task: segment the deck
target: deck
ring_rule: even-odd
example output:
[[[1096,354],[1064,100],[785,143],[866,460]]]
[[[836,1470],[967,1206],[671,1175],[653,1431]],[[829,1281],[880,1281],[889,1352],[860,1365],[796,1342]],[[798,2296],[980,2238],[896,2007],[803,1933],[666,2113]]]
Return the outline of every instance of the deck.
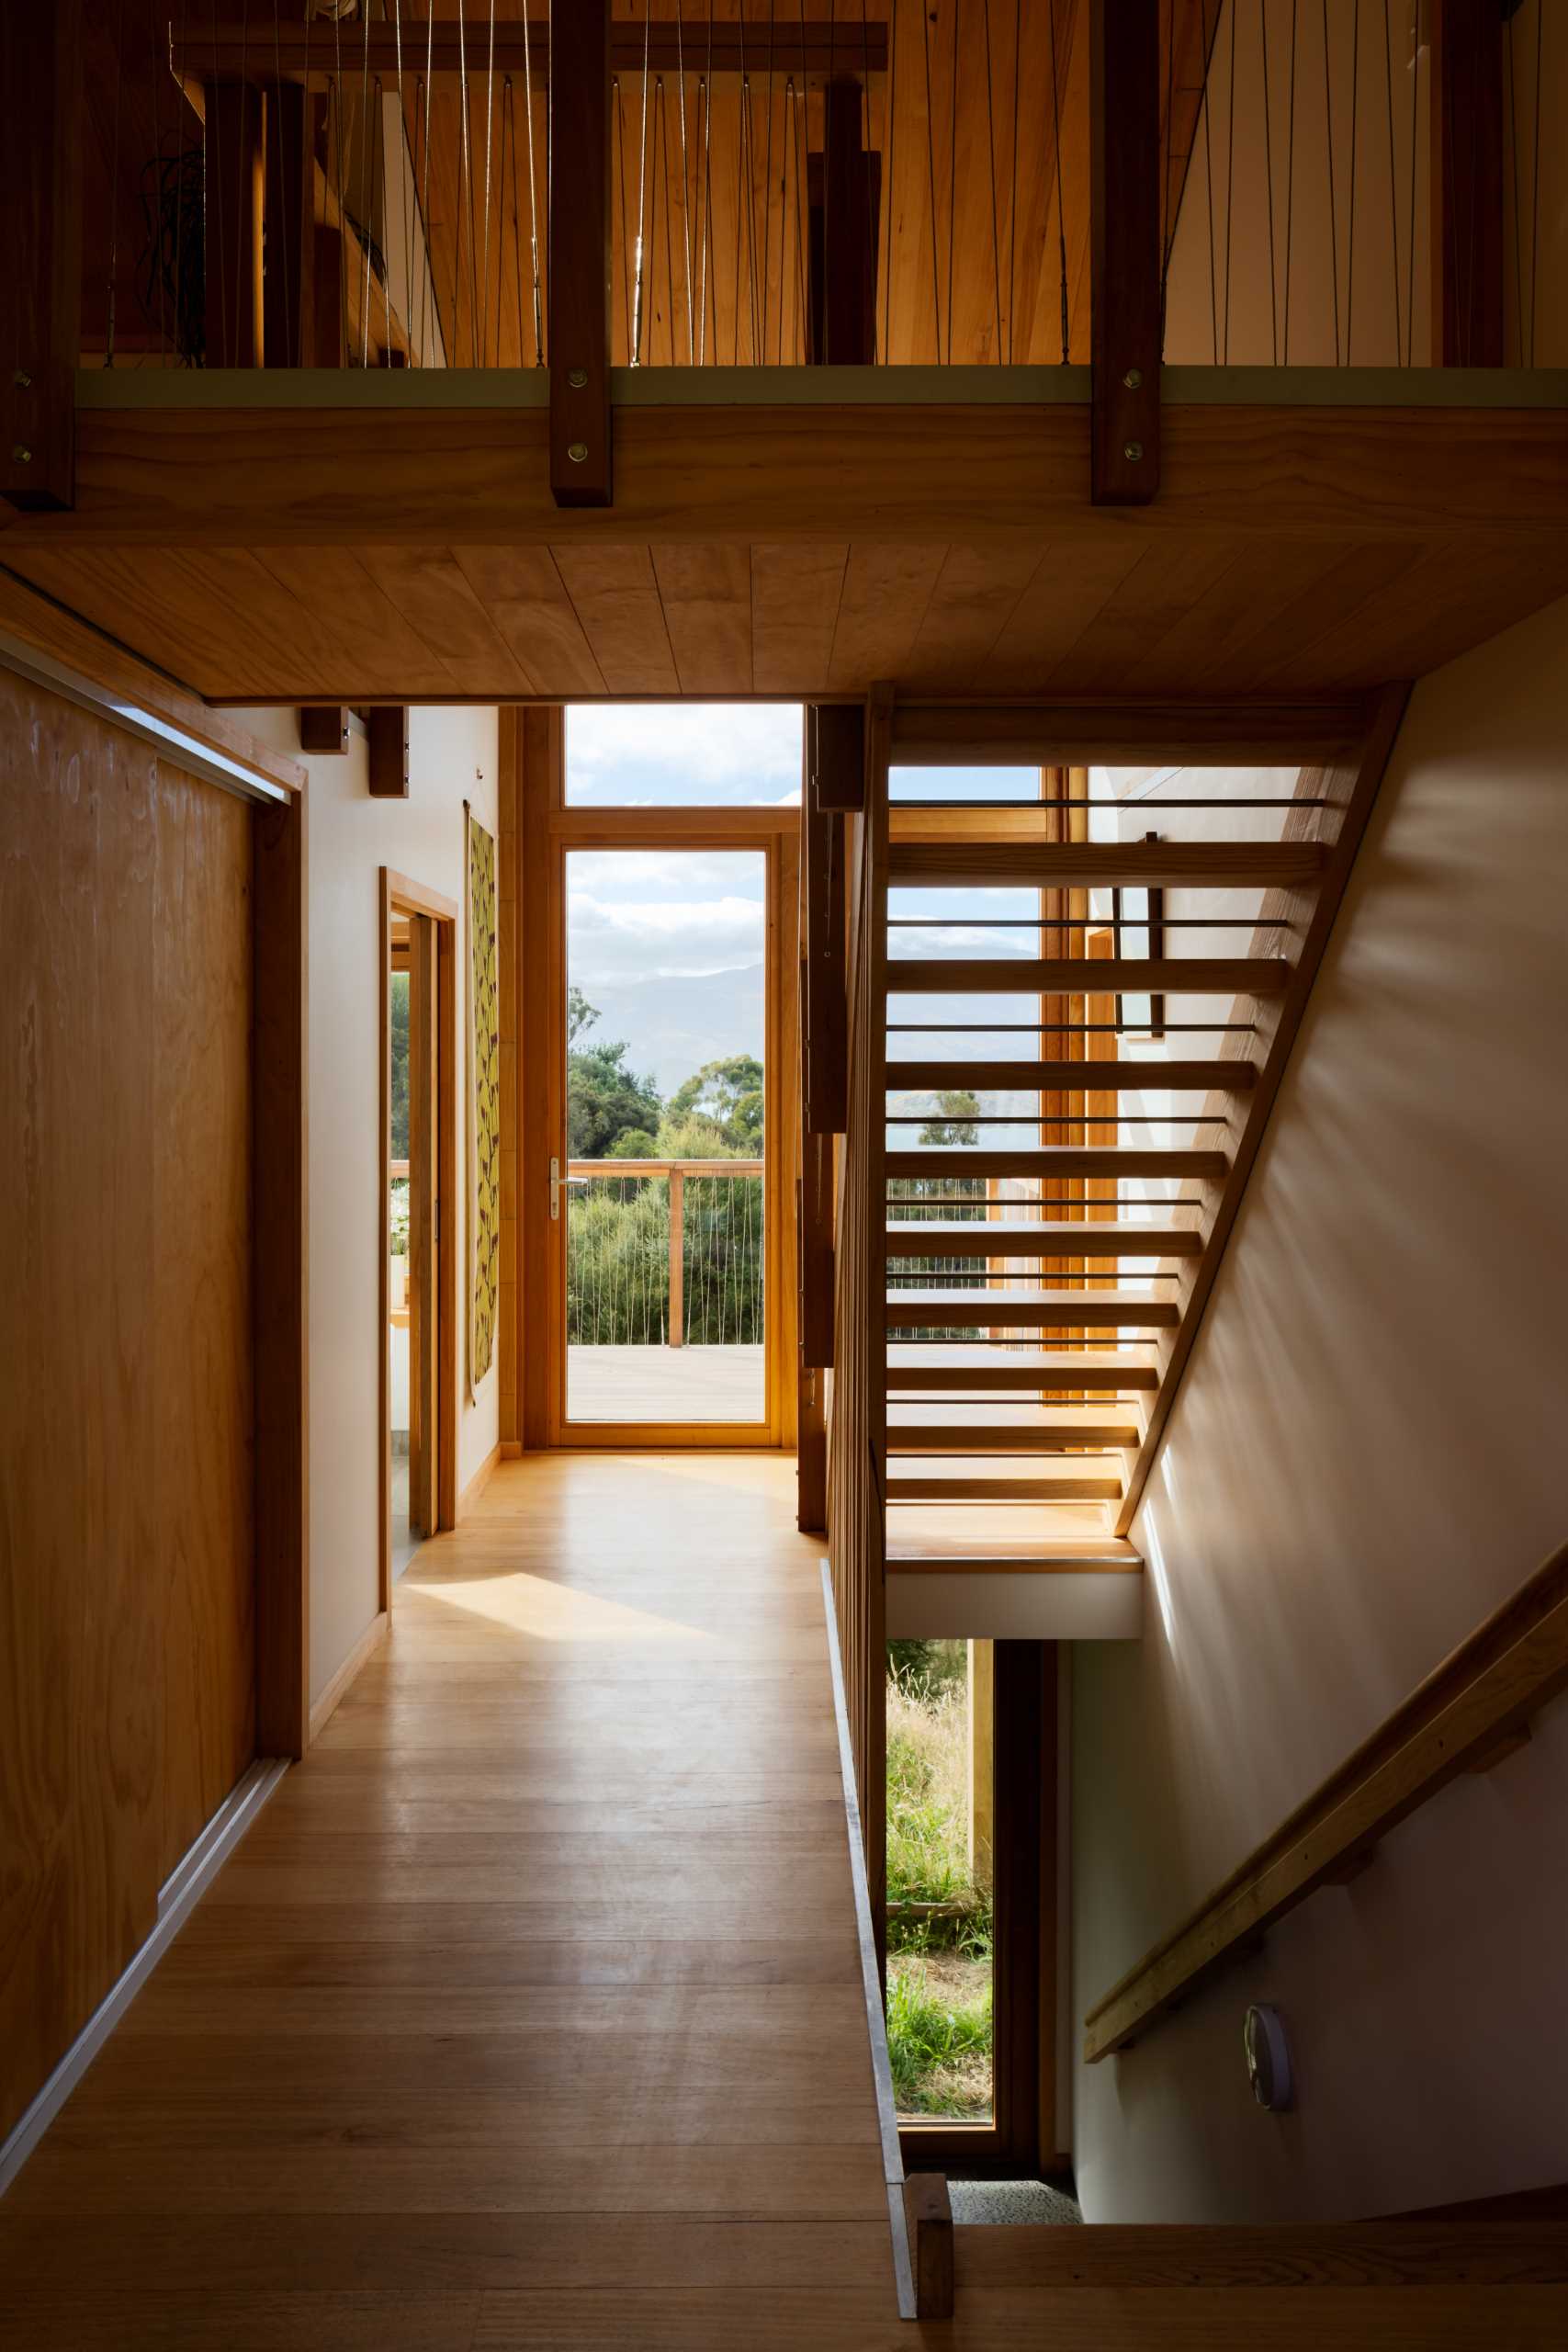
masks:
[[[568,1350],[567,1410],[569,1422],[616,1423],[764,1422],[766,1416],[764,1348],[759,1345],[618,1346],[571,1345]]]

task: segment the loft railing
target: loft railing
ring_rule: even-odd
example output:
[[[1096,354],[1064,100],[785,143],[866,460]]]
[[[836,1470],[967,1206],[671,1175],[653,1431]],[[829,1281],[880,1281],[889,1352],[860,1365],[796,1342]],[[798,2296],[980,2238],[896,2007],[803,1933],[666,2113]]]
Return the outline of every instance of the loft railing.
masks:
[[[763,1336],[763,1160],[640,1159],[570,1160],[567,1208],[568,1340],[574,1346],[761,1345]]]

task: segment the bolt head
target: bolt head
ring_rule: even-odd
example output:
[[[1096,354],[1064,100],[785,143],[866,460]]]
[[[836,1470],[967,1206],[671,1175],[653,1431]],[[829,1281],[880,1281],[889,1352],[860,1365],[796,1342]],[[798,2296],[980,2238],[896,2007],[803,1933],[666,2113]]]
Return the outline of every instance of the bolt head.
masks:
[[[19,464],[26,465],[31,462],[33,454],[29,447],[20,444],[13,445],[11,455],[14,461]]]
[[[587,370],[579,367],[568,370],[568,383],[573,389],[584,389],[588,381]]]
[[[30,389],[32,382],[31,375],[21,368],[14,371],[14,387],[22,390]]]
[[[1123,457],[1128,462],[1136,463],[1144,458],[1144,445],[1140,442],[1131,439],[1123,447]]]
[[[1143,372],[1140,368],[1134,367],[1127,369],[1123,375],[1122,381],[1125,388],[1131,390],[1135,390],[1141,388],[1144,380]]]
[[[587,443],[581,441],[575,441],[569,446],[568,456],[572,463],[581,464],[586,461],[589,453]]]

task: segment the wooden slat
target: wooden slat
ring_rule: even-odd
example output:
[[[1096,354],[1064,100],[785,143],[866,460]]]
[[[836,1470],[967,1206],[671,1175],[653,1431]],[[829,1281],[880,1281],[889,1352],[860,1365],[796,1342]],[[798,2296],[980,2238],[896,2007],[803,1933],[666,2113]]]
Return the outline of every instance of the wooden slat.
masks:
[[[1156,1060],[1099,1065],[1089,1074],[1082,1061],[898,1061],[888,1062],[886,1075],[889,1091],[936,1091],[965,1090],[979,1091],[1051,1091],[1080,1094],[1088,1084],[1096,1092],[1121,1091],[1247,1092],[1253,1087],[1255,1066],[1243,1061]]]
[[[920,1503],[1048,1502],[1115,1501],[1122,1494],[1122,1478],[1116,1474],[1095,1476],[1070,1469],[1051,1476],[998,1478],[978,1475],[946,1477],[896,1472],[889,1473],[886,1498],[888,1506]]]
[[[1003,994],[1059,992],[1081,994],[1095,987],[1137,993],[1280,996],[1289,984],[1292,967],[1281,956],[1238,958],[1123,958],[1094,963],[1086,958],[948,959],[898,959],[888,962],[888,989],[890,994]]]
[[[1089,51],[1091,339],[1093,379],[1091,495],[1096,505],[1138,505],[1154,498],[1160,483],[1160,367],[1162,329],[1160,89],[1161,45],[1159,0],[1088,0]]]
[[[886,1249],[890,1261],[904,1257],[973,1257],[1001,1260],[1046,1255],[1082,1258],[1198,1258],[1205,1245],[1198,1229],[1086,1222],[1012,1221],[1010,1217],[981,1220],[928,1219],[923,1216],[888,1222]]]
[[[1044,1145],[1032,1149],[1010,1151],[984,1147],[937,1148],[887,1152],[885,1170],[887,1178],[1038,1177],[1048,1182],[1063,1178],[1169,1177],[1208,1181],[1224,1177],[1231,1162],[1224,1151],[1193,1147],[1089,1146]]]
[[[1362,740],[1369,708],[1362,696],[1290,701],[1200,701],[1129,696],[1111,701],[1064,698],[1032,704],[933,702],[900,697],[895,718],[895,753],[899,765],[1144,763],[1151,760],[1176,761],[1193,766],[1266,766],[1334,758]]]
[[[1309,884],[1320,877],[1327,854],[1316,842],[1231,842],[1004,843],[982,841],[951,844],[900,840],[896,834],[890,847],[890,879],[893,884],[934,887],[1180,887],[1201,888],[1251,888]]]
[[[935,1325],[961,1328],[1066,1327],[1147,1329],[1174,1328],[1181,1318],[1176,1303],[1158,1297],[1127,1297],[1117,1295],[1025,1289],[995,1285],[983,1291],[933,1287],[899,1291],[888,1294],[886,1317],[889,1329],[927,1328]]]
[[[907,1417],[933,1414],[941,1408],[901,1406],[889,1408],[888,1450],[890,1455],[978,1453],[1043,1453],[1080,1448],[1116,1448],[1137,1442],[1138,1424],[1134,1420],[1098,1419],[1060,1409],[1012,1422],[987,1422],[975,1418],[957,1421]]]
[[[47,511],[69,506],[73,497],[74,376],[81,354],[82,225],[82,0],[61,0],[48,10],[6,9],[0,19],[0,89],[5,93],[6,129],[0,142],[0,215],[6,244],[6,292],[0,337],[0,495],[20,509]]]
[[[1085,2060],[1095,2064],[1133,2039],[1152,2018],[1212,1973],[1240,1943],[1254,1939],[1325,1883],[1345,1859],[1386,1836],[1506,1733],[1525,1723],[1568,1686],[1568,1546],[1563,1546],[1440,1665],[1264,1843],[1248,1855],[1203,1904],[1092,2007],[1086,2018]]]
[[[415,72],[441,81],[489,72],[543,82],[551,79],[553,28],[557,79],[569,72],[560,16],[573,14],[579,0],[547,14],[533,0],[525,47],[520,11],[504,19],[474,14],[460,26],[450,17],[401,26],[401,46],[392,20],[345,28],[342,40],[343,73],[378,78],[389,88]],[[217,23],[208,29],[176,28],[171,47],[175,73],[197,82],[244,74],[271,84],[276,74],[323,79],[333,70],[330,34],[284,19],[263,37],[253,22]],[[645,60],[652,73],[760,73],[767,59],[767,31],[747,30],[734,19],[715,19],[710,44],[705,19],[700,37],[688,27],[681,44],[671,17],[651,19],[645,46],[641,10],[634,18],[618,18],[609,33],[604,70],[641,78]],[[780,19],[778,70],[816,75],[862,63],[863,36],[858,18],[852,32],[829,18]],[[870,72],[887,70],[887,24],[872,21],[863,35]]]
[[[1125,1361],[1119,1355],[1009,1349],[963,1344],[947,1346],[892,1347],[888,1357],[887,1385],[892,1392],[1015,1392],[1034,1396],[1046,1391],[1150,1392],[1157,1387],[1158,1375],[1152,1364]]]
[[[550,181],[548,216],[549,481],[558,507],[608,507],[614,495],[610,398],[610,314],[612,292],[610,0],[573,0],[550,8],[556,62],[549,86]]]

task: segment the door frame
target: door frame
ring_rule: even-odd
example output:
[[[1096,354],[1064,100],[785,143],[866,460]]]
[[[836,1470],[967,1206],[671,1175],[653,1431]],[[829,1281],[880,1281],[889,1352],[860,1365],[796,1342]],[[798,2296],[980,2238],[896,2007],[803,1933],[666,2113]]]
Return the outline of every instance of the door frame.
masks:
[[[566,706],[554,706],[535,735],[536,757],[525,757],[519,836],[521,934],[518,1253],[523,1277],[519,1336],[522,1445],[526,1450],[795,1450],[798,1427],[795,1172],[799,1115],[797,994],[799,814],[797,808],[566,807],[564,796]],[[764,1333],[767,1408],[761,1422],[587,1423],[566,1420],[565,1219],[549,1216],[549,1159],[566,1159],[566,858],[571,851],[761,851],[765,856],[764,1166]],[[524,1317],[536,1345],[524,1345]]]
[[[433,1182],[431,1213],[434,1242],[431,1293],[434,1309],[434,1361],[427,1377],[433,1391],[434,1532],[457,1526],[457,1089],[459,1062],[458,1020],[457,902],[392,868],[378,868],[379,1141],[378,1146],[378,1607],[383,1613],[391,1607],[390,1253],[390,1117],[391,1097],[389,985],[394,913],[408,916],[422,931],[427,952],[421,954],[417,927],[411,959],[411,1069],[413,1057],[413,977],[423,968],[426,991],[425,1030],[435,1047],[428,1110]]]

